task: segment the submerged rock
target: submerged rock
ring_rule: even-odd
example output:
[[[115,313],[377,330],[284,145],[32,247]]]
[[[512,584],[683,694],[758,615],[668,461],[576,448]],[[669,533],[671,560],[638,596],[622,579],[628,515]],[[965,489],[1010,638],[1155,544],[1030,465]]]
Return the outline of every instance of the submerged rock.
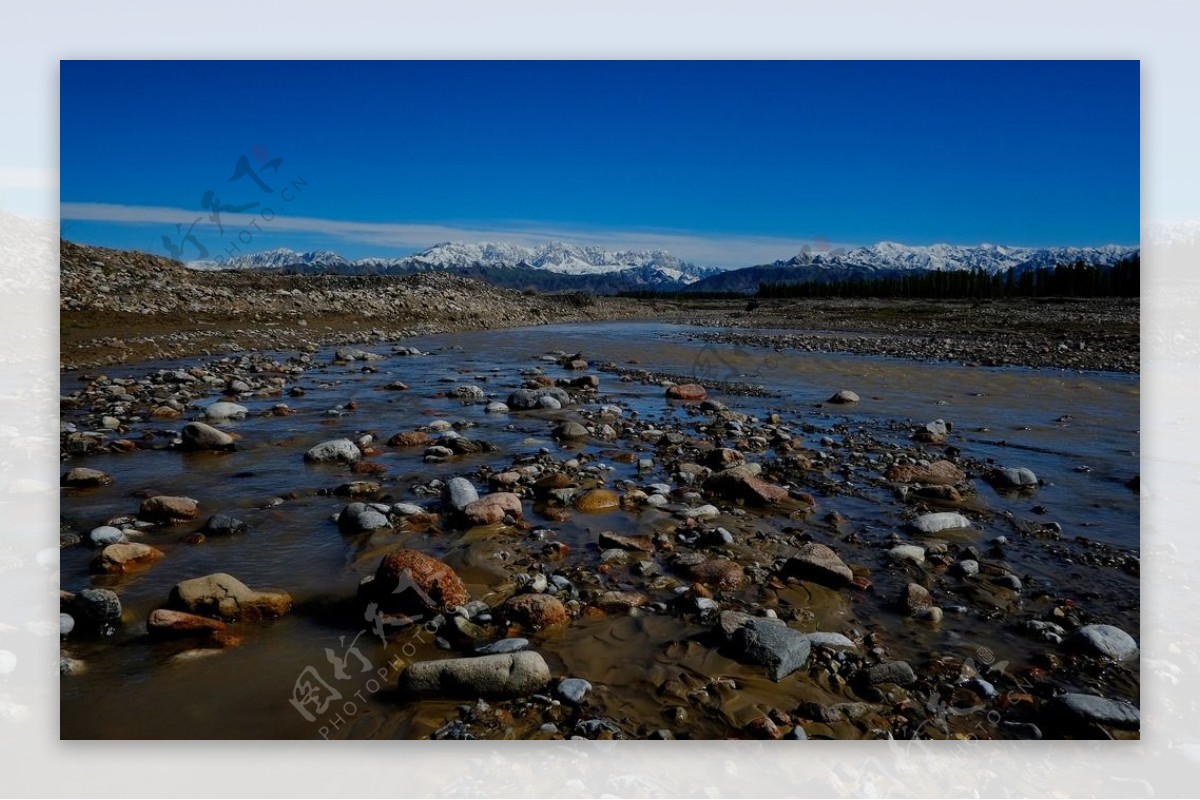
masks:
[[[236,446],[233,437],[227,433],[201,422],[189,422],[182,430],[182,445],[185,450],[230,450]]]
[[[232,576],[225,573],[215,573],[199,578],[182,581],[172,589],[169,604],[175,608],[197,614],[219,617],[226,620],[252,620],[271,619],[281,616],[291,610],[292,598],[285,592],[253,590]]]

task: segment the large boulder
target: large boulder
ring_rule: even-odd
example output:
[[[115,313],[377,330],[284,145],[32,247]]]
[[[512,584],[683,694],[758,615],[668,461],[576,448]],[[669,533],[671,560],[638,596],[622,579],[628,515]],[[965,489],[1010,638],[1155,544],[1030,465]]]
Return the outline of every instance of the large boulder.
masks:
[[[499,699],[522,697],[541,691],[548,685],[551,677],[549,668],[542,656],[533,651],[518,652],[413,663],[405,669],[398,678],[398,689],[404,696],[473,699],[484,697]]]
[[[285,592],[252,590],[239,580],[225,573],[215,573],[203,577],[182,581],[173,588],[170,595],[169,605],[179,610],[229,620],[257,620],[277,618],[291,610],[292,598]]]
[[[181,438],[183,448],[189,450],[229,450],[235,448],[235,442],[232,435],[201,422],[189,422],[182,430]]]
[[[304,458],[306,462],[319,463],[330,462],[355,463],[360,459],[362,454],[358,447],[349,439],[344,438],[324,442],[317,445],[306,452]]]
[[[818,543],[810,543],[803,545],[785,564],[785,574],[835,588],[843,587],[853,580],[853,573],[831,548]]]
[[[381,604],[389,609],[418,613],[428,610],[452,609],[470,602],[470,597],[462,581],[451,567],[437,559],[412,549],[402,549],[384,556],[377,570],[372,585],[372,591]]]
[[[197,516],[199,512],[199,503],[190,497],[159,495],[145,499],[140,506],[139,517],[147,521],[165,523],[190,520]]]

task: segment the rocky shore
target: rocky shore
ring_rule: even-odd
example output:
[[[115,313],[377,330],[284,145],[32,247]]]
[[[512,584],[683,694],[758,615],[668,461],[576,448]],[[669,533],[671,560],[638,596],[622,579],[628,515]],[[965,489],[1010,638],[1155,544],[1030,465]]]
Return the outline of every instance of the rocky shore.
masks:
[[[786,351],[813,352],[840,352],[930,361],[947,361],[972,366],[1016,366],[1137,373],[1140,369],[1140,302],[1136,299],[1112,298],[1051,298],[1002,300],[749,300],[743,303],[703,300],[676,303],[662,317],[673,322],[723,329],[697,335],[707,340]]]
[[[61,367],[92,367],[165,358],[388,341],[437,332],[505,328],[595,320],[653,320],[714,328],[697,334],[710,340],[782,351],[838,352],[979,365],[1138,372],[1140,360],[1138,300],[1115,299],[944,301],[906,300],[706,300],[702,299],[638,300],[599,296],[520,293],[437,272],[406,277],[296,276],[256,272],[196,272],[168,259],[141,253],[89,247],[61,241]]]
[[[398,345],[275,354],[243,353],[127,377],[73,372],[61,395],[65,563],[85,564],[93,579],[69,581],[61,597],[64,680],[86,680],[90,662],[147,646],[174,665],[254,646],[266,659],[286,617],[316,619],[347,641],[362,629],[382,640],[363,660],[381,668],[390,687],[355,712],[354,725],[334,725],[321,716],[313,682],[292,698],[315,719],[310,735],[454,738],[1129,738],[1140,728],[1136,623],[1138,552],[1064,532],[1038,498],[1058,476],[1038,474],[1018,460],[995,464],[948,419],[849,422],[844,413],[862,401],[851,387],[829,387],[829,401],[805,412],[750,411],[751,396],[624,366],[602,374],[586,354],[547,352],[528,364],[430,372],[448,357]],[[354,567],[318,605],[298,586],[266,586],[224,566],[257,535],[253,509],[269,509],[269,526],[337,545]],[[255,457],[307,476],[272,495],[235,496],[237,483],[197,481],[187,494],[154,491],[138,473],[140,459],[256,476]],[[371,286],[379,304],[359,316],[385,318],[393,306],[466,304],[467,287],[424,275],[395,290]],[[323,303],[351,315],[357,295],[335,289],[304,295],[242,295],[200,282],[193,285],[263,315],[297,302],[300,316]],[[130,264],[95,266],[112,290],[70,313],[127,313]],[[169,288],[180,276],[162,263],[161,286],[148,281],[134,305],[158,298],[157,314],[201,313]],[[124,603],[142,576],[168,576],[164,590],[133,612]],[[425,410],[420,424],[385,422],[397,414],[380,397]],[[1028,565],[1037,560],[1063,572],[1061,581],[1042,580]],[[498,292],[478,310],[517,323],[486,303],[526,301]],[[347,385],[367,387],[362,400],[330,401]],[[124,509],[98,518],[91,509],[99,498]],[[309,506],[327,510],[325,523],[311,530]],[[547,314],[539,298],[519,312]],[[81,291],[64,276],[64,298]]]
[[[210,272],[189,270],[177,261],[144,253],[83,246],[63,240],[60,245],[60,302],[61,366],[66,369],[189,356],[203,356],[248,350],[282,350],[397,339],[449,331],[515,327],[561,322],[648,317],[647,309],[634,301],[571,295],[537,295],[495,288],[480,282],[435,272],[405,277],[297,276],[244,271]]]

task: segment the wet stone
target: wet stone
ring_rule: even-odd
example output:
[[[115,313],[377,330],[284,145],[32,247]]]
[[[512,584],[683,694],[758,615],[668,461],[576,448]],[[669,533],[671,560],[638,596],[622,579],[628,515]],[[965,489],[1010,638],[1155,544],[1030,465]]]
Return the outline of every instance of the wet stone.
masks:
[[[956,512],[937,512],[922,515],[914,521],[913,526],[919,533],[930,534],[946,530],[966,529],[971,527],[971,521],[964,516]]]
[[[831,548],[817,543],[810,543],[803,546],[790,558],[785,566],[785,573],[798,578],[811,581],[835,588],[839,588],[851,582],[854,577],[852,572]]]
[[[82,467],[76,467],[65,473],[60,481],[62,486],[77,488],[84,488],[108,485],[113,482],[111,476],[99,470]]]
[[[915,673],[909,664],[904,661],[893,661],[873,665],[865,670],[865,682],[872,686],[889,683],[904,686],[910,685],[916,681]]]
[[[1111,659],[1117,661],[1124,661],[1137,657],[1139,650],[1137,643],[1128,633],[1112,625],[1094,624],[1083,626],[1075,631],[1068,640],[1068,644],[1075,650],[1090,655]]]
[[[1050,711],[1056,715],[1076,723],[1091,723],[1123,729],[1135,730],[1140,727],[1140,712],[1134,705],[1123,701],[1116,701],[1093,695],[1078,693],[1068,693],[1056,698],[1048,705]]]
[[[770,678],[777,682],[804,666],[811,652],[811,643],[808,636],[785,625],[752,618],[736,630],[732,638],[732,644],[741,659],[766,667]]]
[[[362,454],[358,447],[351,440],[343,438],[324,442],[315,446],[306,452],[304,457],[307,462],[321,463],[330,462],[355,463],[360,459]]]
[[[214,535],[233,535],[243,533],[247,530],[247,524],[242,520],[231,513],[225,512],[220,512],[208,518],[203,530],[207,533]]]
[[[414,663],[407,667],[398,679],[398,690],[404,695],[417,697],[512,698],[525,696],[542,690],[550,681],[549,667],[541,655],[533,651],[509,653]]]
[[[555,688],[555,695],[565,701],[577,705],[581,705],[587,696],[592,690],[592,685],[588,681],[577,678],[563,678]]]

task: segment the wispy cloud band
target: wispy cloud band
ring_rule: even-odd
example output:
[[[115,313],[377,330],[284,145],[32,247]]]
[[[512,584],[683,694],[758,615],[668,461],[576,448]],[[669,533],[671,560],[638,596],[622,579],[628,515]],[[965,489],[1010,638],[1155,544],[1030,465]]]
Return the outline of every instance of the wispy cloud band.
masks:
[[[333,240],[395,251],[416,251],[444,241],[487,242],[501,241],[528,246],[559,240],[617,250],[665,250],[683,259],[702,265],[729,267],[766,263],[794,255],[805,246],[818,247],[832,246],[826,241],[740,235],[704,234],[682,231],[618,230],[517,223],[490,225],[464,225],[352,221],[289,215],[278,209],[268,224],[254,214],[222,213],[222,221],[226,229],[240,230],[254,222],[271,233],[326,237]],[[60,211],[61,219],[131,225],[159,224],[173,228],[178,224],[189,226],[201,213],[179,208],[98,203],[63,203]]]

